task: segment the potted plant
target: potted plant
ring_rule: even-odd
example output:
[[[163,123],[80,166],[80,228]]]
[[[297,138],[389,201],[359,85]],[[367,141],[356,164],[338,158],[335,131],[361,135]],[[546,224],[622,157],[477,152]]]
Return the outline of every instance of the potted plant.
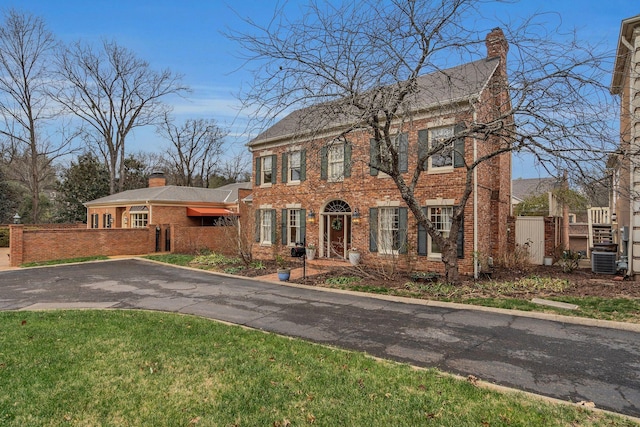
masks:
[[[351,264],[355,266],[359,264],[360,263],[361,255],[358,249],[353,247],[349,249],[348,254],[349,260]]]
[[[309,244],[306,248],[306,256],[308,260],[312,260],[315,258],[316,250],[316,246],[312,244]]]
[[[281,281],[288,281],[290,278],[290,273],[291,269],[287,266],[285,261],[283,257],[280,255],[276,255],[276,259],[278,279]]]

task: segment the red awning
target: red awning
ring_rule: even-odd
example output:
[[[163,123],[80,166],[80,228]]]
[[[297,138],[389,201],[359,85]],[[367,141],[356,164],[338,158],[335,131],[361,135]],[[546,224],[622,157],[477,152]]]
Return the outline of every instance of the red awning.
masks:
[[[198,217],[221,216],[226,216],[237,215],[236,213],[230,210],[222,208],[187,208],[187,216],[194,217]]]

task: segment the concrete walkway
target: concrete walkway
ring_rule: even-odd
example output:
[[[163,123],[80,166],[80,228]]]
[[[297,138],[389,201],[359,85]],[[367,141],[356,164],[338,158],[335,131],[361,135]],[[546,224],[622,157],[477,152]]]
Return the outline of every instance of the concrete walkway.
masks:
[[[196,315],[352,350],[363,351],[375,356],[423,367],[436,367],[444,371],[464,376],[472,375],[486,382],[571,402],[593,402],[596,407],[640,418],[640,325],[501,310],[483,309],[466,306],[369,295],[236,277],[138,260],[113,260],[0,272],[0,310],[25,310],[63,308],[106,308],[158,310]]]

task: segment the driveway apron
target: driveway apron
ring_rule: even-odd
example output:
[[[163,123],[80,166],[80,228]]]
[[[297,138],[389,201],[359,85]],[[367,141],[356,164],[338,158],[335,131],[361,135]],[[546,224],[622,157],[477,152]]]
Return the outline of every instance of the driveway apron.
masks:
[[[394,301],[345,292],[333,292],[316,288],[288,286],[157,264],[141,260],[119,260],[0,272],[0,310],[64,308],[108,308],[161,310],[201,316],[353,350],[363,351],[375,356],[425,367],[433,367],[464,376],[473,375],[482,380],[571,402],[594,402],[596,407],[640,418],[640,328],[628,330],[575,324],[472,309],[433,306],[407,301]]]

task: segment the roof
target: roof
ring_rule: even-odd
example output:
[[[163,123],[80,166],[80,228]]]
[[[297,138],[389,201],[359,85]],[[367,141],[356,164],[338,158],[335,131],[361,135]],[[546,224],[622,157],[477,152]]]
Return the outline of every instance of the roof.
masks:
[[[526,178],[528,179],[519,178],[512,181],[512,198],[517,199],[521,201],[531,196],[534,196],[546,193],[560,186],[560,181],[555,178]]]
[[[417,77],[417,89],[408,101],[411,111],[417,112],[477,98],[486,86],[499,64],[499,57],[487,58]],[[254,138],[248,145],[253,146],[277,140],[290,138],[307,134],[312,131],[336,129],[350,125],[360,123],[364,120],[351,105],[349,100],[345,99],[319,104],[294,111]],[[393,85],[384,87],[389,92],[397,90],[397,86]],[[381,91],[371,91],[367,94],[379,96]]]
[[[622,83],[625,73],[626,64],[629,50],[625,42],[626,40],[627,44],[632,37],[634,29],[640,26],[640,15],[639,15],[622,20],[615,61],[611,86],[610,90],[612,94],[621,94]]]
[[[152,203],[236,203],[237,199],[237,193],[238,184],[230,184],[231,188],[225,188],[226,186],[215,189],[175,186],[163,186],[130,190],[107,196],[84,203],[87,207],[99,205],[141,205]]]
[[[216,188],[217,190],[230,191],[228,198],[224,202],[231,203],[238,203],[238,189],[252,189],[252,182],[240,182],[238,183],[233,183],[229,184]]]

